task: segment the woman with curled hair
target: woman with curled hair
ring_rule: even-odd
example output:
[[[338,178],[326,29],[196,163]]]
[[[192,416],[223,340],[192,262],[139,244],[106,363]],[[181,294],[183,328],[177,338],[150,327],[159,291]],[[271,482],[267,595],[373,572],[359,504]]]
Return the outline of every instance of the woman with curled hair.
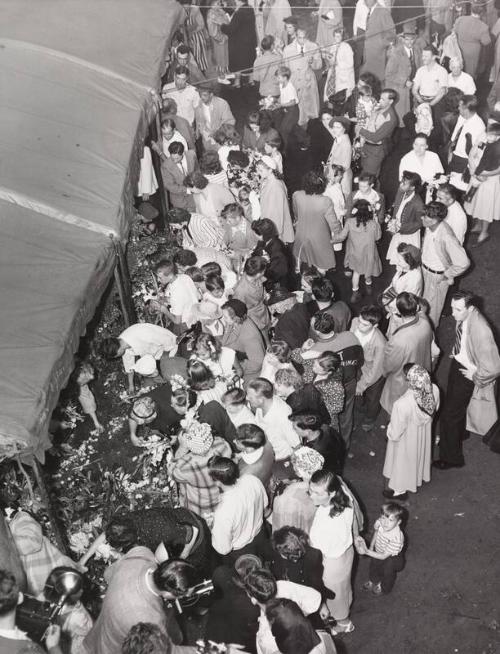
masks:
[[[341,359],[338,353],[330,351],[321,352],[318,357],[313,359],[309,359],[303,358],[300,350],[294,350],[292,357],[294,361],[303,366],[303,379],[305,383],[314,385],[316,389],[320,392],[324,403],[330,415],[330,423],[335,430],[339,430],[339,424],[338,415],[343,411],[345,400],[345,391],[342,379]]]
[[[272,475],[275,458],[273,447],[266,437],[264,432],[257,424],[241,424],[237,430],[237,436],[234,443],[239,455],[238,465],[241,475],[248,474],[252,474],[260,480],[266,489],[268,488]]]
[[[260,374],[260,377],[267,379],[274,384],[277,371],[283,369],[295,369],[293,364],[291,361],[291,349],[285,341],[281,340],[272,340],[267,349]]]
[[[269,291],[276,287],[287,288],[291,287],[293,268],[293,262],[288,249],[278,235],[278,231],[275,223],[270,218],[262,218],[251,222],[251,228],[259,238],[259,240],[253,252],[254,255],[266,257],[268,259],[265,272],[265,288]]]
[[[216,379],[211,368],[202,361],[195,359],[189,359],[187,366],[187,379],[190,389],[197,393],[197,403],[207,403],[211,401],[215,401],[222,405],[222,397],[227,389],[227,384],[222,379]]]
[[[245,261],[243,269],[243,273],[234,289],[233,298],[241,301],[246,305],[248,315],[263,334],[266,341],[267,339],[267,331],[270,325],[270,318],[269,311],[265,303],[264,277],[267,265],[267,261],[262,257],[256,256],[252,256]]]
[[[122,645],[122,654],[171,654],[172,650],[172,642],[167,634],[156,624],[143,622],[139,622],[130,629]]]
[[[304,176],[302,185],[303,189],[295,192],[292,198],[293,210],[296,221],[296,236],[293,249],[298,265],[303,264],[316,267],[320,273],[324,273],[329,269],[335,268],[336,262],[333,247],[331,242],[333,236],[341,231],[341,225],[335,213],[334,207],[330,198],[323,195],[326,188],[326,181],[324,177],[315,171],[311,171]]]
[[[390,321],[386,336],[389,337],[395,330],[400,323],[397,318],[396,299],[399,294],[403,292],[411,293],[417,296],[421,296],[423,289],[423,280],[421,266],[421,253],[420,249],[411,244],[402,241],[397,247],[396,272],[389,287],[385,290],[381,297],[385,310],[388,312]]]
[[[218,339],[210,334],[202,333],[196,338],[191,359],[196,359],[203,362],[211,371],[214,377],[229,377],[234,374],[241,376],[242,372],[241,367],[237,360],[233,349],[221,345]]]
[[[326,587],[335,593],[335,599],[327,599],[328,608],[337,622],[335,629],[339,632],[353,632],[354,626],[349,617],[349,612],[352,601],[352,594],[351,575],[354,556],[353,543],[353,522],[354,518],[353,503],[343,488],[340,478],[332,472],[325,470],[319,470],[312,475],[309,485],[309,495],[317,508],[309,534],[311,545],[322,552],[324,569],[323,580]]]
[[[245,383],[259,376],[265,354],[265,344],[263,336],[254,321],[249,317],[246,305],[240,300],[232,298],[222,306],[224,330],[221,340],[222,345],[234,349],[238,360],[241,366]]]
[[[323,583],[323,565],[321,552],[310,545],[308,536],[303,530],[290,526],[285,526],[273,532],[272,538],[273,556],[270,567],[271,571],[277,580],[284,579],[317,589],[325,598],[326,589]]]
[[[290,419],[296,432],[304,445],[315,450],[324,457],[324,463],[323,468],[337,474],[341,474],[343,468],[346,452],[345,444],[338,431],[328,424],[324,424],[319,415],[305,411],[291,414]]]
[[[201,156],[199,163],[200,172],[207,178],[209,182],[216,184],[221,184],[228,187],[228,180],[226,172],[222,167],[219,158],[218,153],[214,151],[207,151]]]

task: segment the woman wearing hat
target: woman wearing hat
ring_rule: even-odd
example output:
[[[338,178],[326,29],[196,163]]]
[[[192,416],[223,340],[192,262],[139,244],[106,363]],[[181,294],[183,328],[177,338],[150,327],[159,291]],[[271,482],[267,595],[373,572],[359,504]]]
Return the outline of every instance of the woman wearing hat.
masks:
[[[352,144],[349,135],[351,124],[350,120],[342,116],[334,116],[331,121],[330,126],[332,135],[334,140],[332,146],[327,162],[327,166],[336,165],[341,165],[344,169],[344,173],[341,182],[341,187],[345,197],[348,197],[352,191],[352,172],[351,168],[352,154]]]
[[[408,383],[408,389],[393,405],[390,422],[387,429],[388,440],[383,472],[384,477],[388,480],[388,489],[382,492],[386,498],[403,500],[407,498],[408,490],[415,493],[423,481],[430,481],[432,453],[432,427],[433,417],[439,405],[439,389],[431,381],[429,373],[422,366],[415,364],[406,364],[403,370]]]
[[[290,213],[287,189],[282,179],[278,178],[276,172],[276,162],[270,157],[265,155],[257,162],[257,172],[260,178],[260,196],[261,214],[262,216],[271,218],[276,225],[279,237],[285,244],[293,242],[295,237]]]
[[[228,442],[219,436],[213,436],[211,428],[207,423],[192,422],[179,436],[179,446],[169,467],[169,472],[178,485],[179,501],[180,505],[203,517],[208,517],[215,509],[219,501],[219,489],[208,474],[208,463],[211,457],[215,455],[231,457],[231,448]]]

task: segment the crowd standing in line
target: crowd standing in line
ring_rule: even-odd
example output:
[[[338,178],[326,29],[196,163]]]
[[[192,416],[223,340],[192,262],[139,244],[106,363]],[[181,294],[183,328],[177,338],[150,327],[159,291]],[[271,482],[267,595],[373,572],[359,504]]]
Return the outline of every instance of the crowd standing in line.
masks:
[[[155,263],[158,294],[148,305],[154,323],[137,323],[102,344],[105,357],[121,358],[130,393],[145,390],[129,411],[131,444],[140,448],[153,430],[172,445],[168,471],[176,485],[179,506],[116,516],[102,535],[120,558],[107,572],[108,588],[96,623],[82,613],[73,626],[72,654],[134,654],[196,651],[186,645],[176,601],[205,578],[213,579],[215,596],[194,606],[206,615],[206,639],[235,644],[255,654],[333,654],[335,636],[351,633],[352,569],[356,555],[370,557],[369,577],[363,588],[376,596],[391,592],[406,560],[405,524],[408,498],[440,471],[465,466],[462,445],[468,431],[484,435],[497,419],[494,386],[500,373],[500,357],[491,329],[471,293],[456,286],[472,262],[464,246],[469,220],[475,221],[467,241],[473,255],[490,236],[489,226],[500,217],[500,101],[499,63],[500,19],[489,26],[478,3],[450,25],[450,3],[434,4],[426,11],[430,34],[415,20],[397,20],[382,0],[358,0],[352,26],[347,24],[339,1],[319,2],[316,40],[292,14],[287,0],[250,4],[237,0],[232,10],[213,0],[205,12],[187,3],[184,37],[174,48],[161,93],[161,136],[144,149],[138,193],[144,205],[163,191],[171,211],[184,213],[176,254]],[[368,435],[381,412],[385,414],[387,445],[380,489],[385,499],[368,543],[361,499],[342,475],[356,424]],[[440,351],[435,336],[448,294],[456,329],[446,392],[442,395],[433,380]],[[0,570],[0,650],[21,640],[12,618],[19,594],[10,573]],[[210,69],[222,87],[256,84],[260,103],[250,108],[240,133],[229,102],[219,96]],[[409,150],[400,161],[395,198],[387,198],[380,171],[403,132],[409,133]],[[475,82],[485,66],[486,47],[497,39],[487,111],[480,110]],[[82,380],[82,406],[99,427],[88,375]],[[394,273],[389,287],[376,295],[373,282],[382,272],[383,259]],[[350,298],[337,298],[334,278],[341,274],[352,281]],[[50,652],[59,653],[57,629],[45,641]],[[160,157],[160,189],[151,162],[151,149]],[[438,458],[432,461],[438,411],[440,415]],[[385,257],[379,245],[386,232],[391,240]]]

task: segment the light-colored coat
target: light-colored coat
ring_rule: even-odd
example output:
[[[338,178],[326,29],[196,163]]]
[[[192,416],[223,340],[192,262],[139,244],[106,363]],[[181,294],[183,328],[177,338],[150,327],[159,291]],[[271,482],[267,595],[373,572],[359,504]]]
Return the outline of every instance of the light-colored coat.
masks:
[[[292,243],[294,240],[294,232],[290,212],[286,187],[283,181],[276,178],[273,174],[262,182],[260,190],[260,197],[261,215],[272,220],[275,224],[277,228],[279,238],[285,243]]]
[[[364,60],[362,72],[370,72],[377,76],[380,80],[384,79],[386,64],[386,52],[389,45],[395,37],[395,26],[389,10],[376,3],[367,22],[367,27],[365,35]]]
[[[171,203],[173,207],[186,209],[191,211],[195,210],[194,200],[192,196],[187,194],[187,190],[183,183],[185,176],[177,165],[171,158],[162,159],[161,166],[161,170],[163,182],[165,189],[169,191]],[[196,157],[193,151],[187,150],[185,154],[187,166],[187,174],[191,173],[195,170],[196,164]]]
[[[490,327],[484,316],[475,308],[467,319],[468,325],[465,343],[466,352],[469,359],[478,368],[472,377],[475,385],[472,397],[468,407],[467,418],[467,430],[483,435],[488,431],[498,418],[498,414],[495,396],[495,381],[500,374],[500,355]]]
[[[204,145],[210,149],[218,149],[218,145],[213,143],[207,142],[206,136],[207,132],[211,135],[219,129],[224,124],[235,124],[235,119],[228,104],[224,99],[214,96],[210,104],[210,125],[207,124],[202,102],[199,103],[194,112],[196,133],[197,137],[203,136]]]
[[[387,430],[388,439],[383,474],[388,480],[388,487],[398,493],[409,491],[416,492],[423,481],[430,482],[430,477],[432,454],[432,425],[433,417],[425,413],[417,404],[413,391],[409,389],[394,403],[389,424]],[[432,388],[437,408],[439,400],[439,390],[434,384]]]
[[[389,50],[385,72],[385,87],[393,89],[398,93],[399,97],[398,101],[394,106],[396,113],[398,114],[400,127],[404,127],[403,118],[411,109],[410,102],[410,89],[405,84],[411,80],[411,70],[412,72],[411,62],[404,45],[399,41],[396,46]]]
[[[300,45],[295,40],[283,49],[283,64],[290,68],[291,72],[291,81],[297,92],[299,103],[299,125],[305,125],[309,119],[318,117],[320,105],[318,88],[316,76],[314,71],[322,69],[322,59],[320,51],[317,44],[306,40],[303,46],[303,54],[301,55]]]
[[[377,326],[370,341],[363,346],[364,362],[361,371],[361,376],[356,385],[356,392],[361,393],[377,382],[383,375],[383,369],[385,349],[387,342],[385,337]],[[359,318],[355,317],[352,322],[350,331],[355,333],[359,322]]]

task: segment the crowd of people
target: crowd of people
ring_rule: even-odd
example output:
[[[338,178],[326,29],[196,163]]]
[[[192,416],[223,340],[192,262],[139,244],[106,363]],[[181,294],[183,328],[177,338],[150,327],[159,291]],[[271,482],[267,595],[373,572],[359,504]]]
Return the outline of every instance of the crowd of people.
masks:
[[[149,237],[165,229],[154,200],[164,191],[172,236],[180,243],[172,255],[154,262],[156,292],[146,299],[145,312],[151,321],[134,324],[101,345],[107,359],[121,358],[132,402],[128,422],[131,444],[140,449],[154,433],[169,443],[168,475],[176,486],[177,507],[163,506],[116,515],[79,563],[83,569],[101,543],[108,543],[118,560],[106,571],[107,592],[95,623],[75,597],[71,607],[79,616],[64,629],[72,636],[71,654],[165,654],[197,651],[186,640],[184,614],[198,617],[208,652],[211,641],[256,654],[333,654],[335,636],[351,633],[352,571],[356,555],[370,557],[369,575],[362,588],[375,596],[390,593],[405,564],[408,497],[431,479],[431,472],[464,467],[463,442],[469,431],[484,435],[496,421],[495,382],[500,373],[500,356],[492,332],[473,295],[457,285],[471,263],[464,240],[474,254],[489,237],[490,223],[500,218],[500,113],[494,75],[489,107],[480,106],[475,81],[487,65],[486,50],[500,32],[500,19],[489,27],[478,4],[449,26],[449,3],[429,9],[430,34],[416,21],[399,20],[380,0],[358,0],[351,30],[339,1],[320,2],[314,42],[292,14],[287,0],[264,2],[254,8],[239,0],[231,11],[214,0],[206,12],[187,4],[184,40],[175,47],[161,93],[161,137],[144,145],[138,194],[141,226]],[[373,431],[381,413],[387,425],[381,512],[368,539],[362,499],[343,476],[354,434]],[[434,381],[441,350],[435,337],[448,294],[456,329],[446,392],[442,394]],[[23,642],[13,620],[19,596],[15,578],[0,571],[0,652],[5,643]],[[218,88],[256,84],[260,96],[238,129],[230,104],[218,94]],[[380,172],[397,143],[408,138],[409,149],[400,162],[395,196],[386,190]],[[88,387],[93,371],[82,371],[80,402],[99,430],[96,403]],[[376,294],[372,287],[384,268],[393,274],[390,284]],[[352,280],[349,298],[338,297],[338,275]],[[56,629],[45,642],[53,654],[61,652]],[[212,594],[197,593],[198,584],[211,579]],[[161,180],[156,179],[151,151],[160,159]],[[48,592],[40,578],[35,596]],[[380,247],[387,232],[388,249]]]

